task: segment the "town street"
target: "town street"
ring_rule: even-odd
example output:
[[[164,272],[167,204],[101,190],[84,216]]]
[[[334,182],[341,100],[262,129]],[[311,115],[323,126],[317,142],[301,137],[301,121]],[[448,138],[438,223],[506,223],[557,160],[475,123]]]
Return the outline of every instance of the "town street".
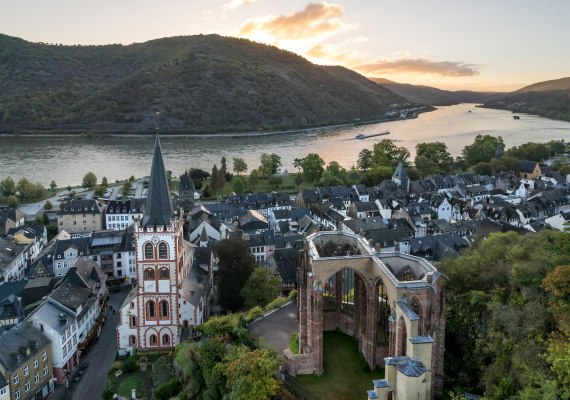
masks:
[[[57,388],[53,398],[59,400],[92,400],[100,399],[107,379],[107,373],[111,366],[116,354],[116,328],[119,322],[119,314],[118,310],[122,302],[130,289],[130,286],[122,287],[120,292],[111,292],[106,310],[106,320],[102,328],[100,336],[94,343],[88,353],[83,357],[81,357],[81,362],[88,361],[88,366],[80,378],[79,382],[70,382],[68,390],[63,384]],[[116,310],[115,315],[110,311],[109,306]]]

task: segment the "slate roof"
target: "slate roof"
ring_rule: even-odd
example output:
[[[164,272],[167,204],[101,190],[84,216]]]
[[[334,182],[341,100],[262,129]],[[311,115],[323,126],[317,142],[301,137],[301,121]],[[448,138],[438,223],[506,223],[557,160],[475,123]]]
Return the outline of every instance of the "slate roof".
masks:
[[[273,254],[273,257],[279,273],[284,283],[295,283],[297,280],[298,252],[298,250],[294,248],[285,248],[283,249],[276,249]]]
[[[23,365],[29,363],[31,359],[37,357],[37,353],[51,343],[49,339],[39,331],[33,327],[28,326],[27,322],[22,322],[3,334],[0,338],[0,362],[6,370],[13,372]],[[29,356],[27,352],[30,348]]]
[[[0,237],[0,276],[12,263],[30,244],[20,245],[16,244],[9,240]]]
[[[402,180],[405,179],[409,179],[408,175],[407,174],[403,163],[401,162],[399,162],[397,167],[393,175],[393,178]]]
[[[200,300],[209,284],[209,273],[202,268],[196,268],[192,267],[186,277],[183,281],[181,290],[183,298],[196,307],[198,306]],[[185,242],[185,250],[187,253],[191,251],[191,245]]]
[[[53,253],[53,260],[64,259],[64,254],[68,249],[72,248],[78,251],[78,256],[88,255],[90,251],[90,247],[91,237],[76,237],[76,238],[57,240],[55,243],[55,247]]]
[[[143,218],[142,227],[160,225],[165,226],[170,225],[173,214],[172,202],[161,151],[160,141],[157,133],[155,140],[155,146],[149,181],[148,196],[146,200],[145,208]]]
[[[396,357],[385,358],[385,365],[395,365],[400,372],[407,376],[412,377],[418,377],[428,371],[420,361],[414,360],[407,356],[400,356]]]
[[[58,214],[59,215],[85,214],[101,214],[102,204],[94,199],[74,199],[63,203]]]
[[[68,281],[65,281],[53,291],[50,296],[51,298],[74,312],[79,312],[77,311],[82,305],[86,304],[89,298],[92,294],[91,290],[75,285]]]
[[[140,213],[144,211],[145,199],[130,199],[126,200],[110,200],[106,210],[106,214],[110,215],[117,214],[136,214]]]
[[[533,173],[538,163],[536,161],[520,160],[518,161],[519,165],[519,169],[521,173]]]

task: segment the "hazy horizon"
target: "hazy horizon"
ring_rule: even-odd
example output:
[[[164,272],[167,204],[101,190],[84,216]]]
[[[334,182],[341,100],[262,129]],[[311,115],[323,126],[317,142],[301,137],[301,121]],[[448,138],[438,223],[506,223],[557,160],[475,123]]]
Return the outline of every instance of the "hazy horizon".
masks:
[[[246,38],[294,52],[317,64],[342,65],[369,77],[381,77],[395,82],[426,85],[448,90],[513,91],[533,83],[565,77],[570,60],[570,53],[563,51],[565,38],[570,37],[570,26],[566,20],[570,12],[570,1],[554,0],[543,5],[529,0],[496,2],[491,0],[469,3],[446,0],[426,3],[419,0],[404,3],[367,0],[316,2],[293,0],[286,2],[271,2],[267,0],[215,0],[206,4],[196,1],[171,0],[167,5],[158,5],[147,0],[114,2],[105,0],[90,4],[62,0],[56,3],[23,1],[4,6],[0,18],[2,33],[32,42],[74,45],[128,44],[173,36],[216,33],[221,35]]]

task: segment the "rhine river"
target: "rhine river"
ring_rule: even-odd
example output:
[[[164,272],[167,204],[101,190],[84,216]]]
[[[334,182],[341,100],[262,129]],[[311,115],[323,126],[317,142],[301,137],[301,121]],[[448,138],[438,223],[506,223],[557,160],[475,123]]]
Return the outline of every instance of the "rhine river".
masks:
[[[220,167],[220,159],[225,155],[230,171],[233,157],[243,158],[250,169],[258,167],[261,153],[275,153],[281,156],[284,170],[295,171],[292,165],[293,159],[303,157],[310,153],[318,153],[326,162],[335,161],[348,168],[356,164],[359,152],[366,147],[372,150],[374,143],[389,137],[398,146],[404,146],[410,150],[413,160],[416,143],[439,141],[446,143],[449,151],[453,156],[460,155],[462,149],[473,142],[475,136],[479,134],[502,136],[508,147],[531,141],[542,142],[557,139],[570,140],[570,122],[551,120],[531,115],[520,114],[520,120],[514,120],[512,113],[507,111],[477,108],[472,103],[445,107],[441,107],[436,111],[420,114],[419,118],[345,128],[330,132],[314,132],[255,137],[221,138],[163,137],[161,141],[165,165],[176,177],[188,168],[201,168],[210,172],[215,162]],[[105,175],[110,182],[131,176],[142,177],[150,172],[154,138],[150,136],[88,138],[75,136],[59,137],[6,137],[0,137],[0,180],[10,175],[16,180],[24,176],[34,182],[40,182],[47,186],[54,179],[59,186],[70,184],[80,184],[83,176],[91,170],[100,179]],[[372,134],[388,130],[390,135],[358,140],[354,138],[358,134]]]

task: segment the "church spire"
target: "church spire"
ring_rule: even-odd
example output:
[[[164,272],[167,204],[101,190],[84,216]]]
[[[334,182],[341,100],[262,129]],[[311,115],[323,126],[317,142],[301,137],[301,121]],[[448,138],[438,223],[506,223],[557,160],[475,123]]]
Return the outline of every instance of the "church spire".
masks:
[[[149,184],[148,196],[145,203],[145,207],[142,226],[147,226],[160,225],[165,226],[170,225],[173,214],[173,210],[167,178],[161,151],[160,140],[157,132],[155,140],[155,145]]]

